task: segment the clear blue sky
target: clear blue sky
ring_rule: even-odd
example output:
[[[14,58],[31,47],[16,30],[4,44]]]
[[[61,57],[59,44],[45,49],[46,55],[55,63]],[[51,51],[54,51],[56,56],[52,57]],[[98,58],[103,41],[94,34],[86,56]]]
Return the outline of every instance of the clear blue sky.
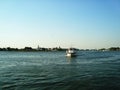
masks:
[[[102,47],[108,48],[114,46],[120,46],[120,0],[0,0],[0,47],[9,47],[7,46],[22,48],[26,46],[37,47],[38,44],[42,47],[57,47],[55,46],[68,47],[72,46],[74,47],[86,49],[84,48],[104,48]]]

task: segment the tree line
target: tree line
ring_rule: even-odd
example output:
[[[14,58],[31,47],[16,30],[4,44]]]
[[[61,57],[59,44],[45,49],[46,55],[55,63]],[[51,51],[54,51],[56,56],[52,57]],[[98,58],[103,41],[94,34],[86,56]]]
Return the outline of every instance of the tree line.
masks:
[[[20,49],[18,48],[14,48],[8,47],[6,48],[0,48],[0,51],[66,51],[68,49],[66,48],[57,47],[51,48],[45,48],[43,47],[39,48],[25,47]],[[120,51],[120,47],[111,47],[107,49],[105,48],[98,49],[98,51]],[[81,49],[81,50],[86,51],[86,49],[84,50],[85,49]],[[80,50],[78,49],[74,48],[76,50]],[[90,50],[90,49],[89,48],[89,50]],[[92,50],[92,49],[91,48],[91,50]],[[95,50],[96,50],[96,49],[95,48]]]
[[[64,51],[68,49],[64,48],[58,47],[52,48],[45,48],[41,47],[43,48],[39,48],[25,47],[20,49],[18,48],[14,48],[9,47],[5,48],[0,48],[0,51]]]

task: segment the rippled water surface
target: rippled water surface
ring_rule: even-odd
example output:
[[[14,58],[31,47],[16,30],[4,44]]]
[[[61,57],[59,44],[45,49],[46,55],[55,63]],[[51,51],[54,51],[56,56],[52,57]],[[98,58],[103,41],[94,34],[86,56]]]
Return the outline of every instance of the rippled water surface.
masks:
[[[5,51],[7,52],[0,52],[0,90],[120,90],[120,52],[112,52],[108,51],[104,52],[96,51],[80,51],[78,52],[78,56],[73,58],[68,58],[65,56],[65,52],[9,52]]]

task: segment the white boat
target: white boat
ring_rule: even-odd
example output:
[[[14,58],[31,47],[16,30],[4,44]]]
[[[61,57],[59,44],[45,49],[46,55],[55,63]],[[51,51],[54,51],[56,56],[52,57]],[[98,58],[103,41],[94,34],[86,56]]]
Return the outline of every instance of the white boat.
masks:
[[[76,55],[76,51],[72,48],[68,49],[66,52],[66,56],[71,57],[75,57]]]

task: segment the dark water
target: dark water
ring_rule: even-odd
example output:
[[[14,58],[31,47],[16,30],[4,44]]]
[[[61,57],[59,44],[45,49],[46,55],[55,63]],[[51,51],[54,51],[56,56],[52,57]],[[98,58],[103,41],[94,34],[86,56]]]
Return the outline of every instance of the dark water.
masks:
[[[0,52],[0,90],[120,90],[120,52],[107,52],[87,51],[81,51],[77,53],[80,55],[74,58],[69,58],[65,57],[65,52]]]

